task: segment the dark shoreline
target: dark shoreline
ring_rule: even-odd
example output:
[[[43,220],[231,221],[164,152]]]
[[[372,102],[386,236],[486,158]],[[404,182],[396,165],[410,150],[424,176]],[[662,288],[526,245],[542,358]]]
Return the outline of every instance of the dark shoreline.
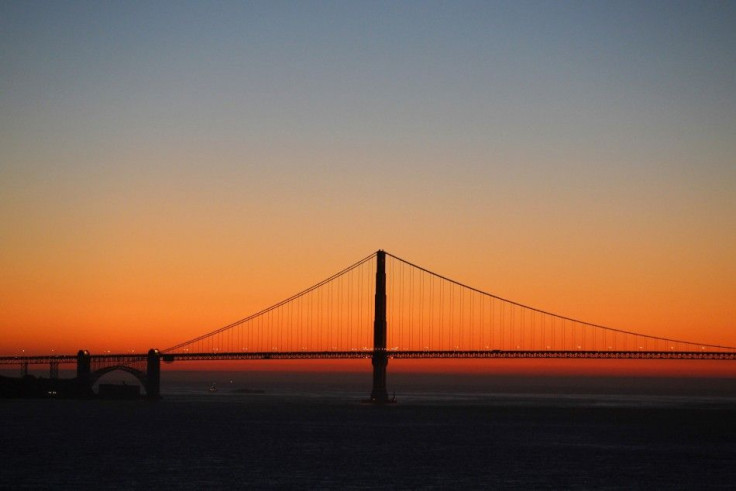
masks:
[[[22,377],[12,377],[0,376],[0,399],[40,399],[73,398],[80,399],[93,397],[94,394],[80,386],[76,379],[67,379],[63,378],[55,379],[34,376],[29,374]]]

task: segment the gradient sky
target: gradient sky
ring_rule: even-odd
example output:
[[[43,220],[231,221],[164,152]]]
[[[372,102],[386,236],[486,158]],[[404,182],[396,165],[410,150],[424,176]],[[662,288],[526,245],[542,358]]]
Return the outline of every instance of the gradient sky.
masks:
[[[627,330],[736,346],[736,3],[732,2],[163,2],[4,2],[0,3],[0,353],[161,349],[243,317],[313,284],[379,248],[486,291],[550,311]]]

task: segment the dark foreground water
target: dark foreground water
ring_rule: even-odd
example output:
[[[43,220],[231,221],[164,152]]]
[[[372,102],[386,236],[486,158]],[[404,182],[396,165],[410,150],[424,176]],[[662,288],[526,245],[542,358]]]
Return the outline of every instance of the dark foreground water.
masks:
[[[195,386],[171,383],[163,400],[153,403],[138,401],[1,400],[2,448],[0,452],[0,488],[138,488],[151,487],[201,489],[230,487],[343,489],[348,488],[653,488],[733,488],[736,484],[736,401],[729,396],[654,394],[495,393],[483,390],[400,393],[398,405],[374,406],[360,403],[361,393],[342,390],[300,390],[282,386],[258,395],[232,392],[225,381],[213,395]]]

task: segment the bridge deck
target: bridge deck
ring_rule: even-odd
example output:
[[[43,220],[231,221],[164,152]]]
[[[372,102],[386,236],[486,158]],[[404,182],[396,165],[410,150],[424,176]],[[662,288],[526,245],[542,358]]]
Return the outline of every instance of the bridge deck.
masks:
[[[736,352],[730,351],[594,351],[510,350],[446,350],[442,351],[430,350],[413,351],[399,350],[386,350],[388,357],[399,359],[469,359],[473,358],[500,359],[668,359],[695,360],[736,360]],[[331,359],[367,359],[373,356],[373,350],[349,351],[231,352],[197,353],[162,353],[161,358],[163,362],[186,361],[247,360]],[[78,361],[76,355],[56,355],[52,356],[8,356],[0,357],[0,365],[45,364],[55,363],[60,364],[74,364]],[[148,355],[114,354],[91,355],[92,363],[105,363],[128,364],[145,362]]]

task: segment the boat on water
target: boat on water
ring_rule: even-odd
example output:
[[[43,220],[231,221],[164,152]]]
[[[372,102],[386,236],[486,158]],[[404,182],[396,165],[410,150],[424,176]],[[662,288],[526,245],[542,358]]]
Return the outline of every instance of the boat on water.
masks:
[[[218,389],[217,388],[215,383],[213,382],[210,386],[208,390],[208,392],[213,393],[217,392]]]

